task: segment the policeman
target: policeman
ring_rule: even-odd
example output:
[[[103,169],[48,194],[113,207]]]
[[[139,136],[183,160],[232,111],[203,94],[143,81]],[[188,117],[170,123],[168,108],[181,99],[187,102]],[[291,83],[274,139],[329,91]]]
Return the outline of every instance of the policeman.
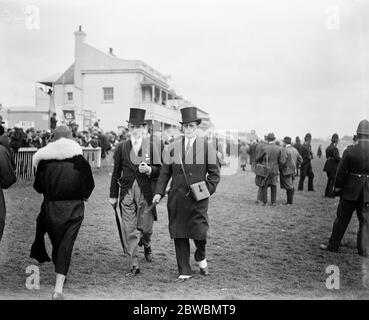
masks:
[[[347,227],[351,219],[353,212],[356,211],[359,222],[359,228],[357,238],[357,246],[358,254],[362,256],[369,256],[369,120],[362,120],[358,126],[357,133],[358,143],[348,149],[344,153],[341,161],[338,167],[334,188],[335,194],[340,195],[340,201],[337,210],[337,217],[334,222],[331,236],[328,245],[320,245],[320,249],[337,252]]]

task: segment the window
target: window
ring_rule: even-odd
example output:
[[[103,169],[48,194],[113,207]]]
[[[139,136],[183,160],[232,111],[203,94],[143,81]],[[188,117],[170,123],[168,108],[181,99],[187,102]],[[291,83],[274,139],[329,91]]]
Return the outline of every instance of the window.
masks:
[[[106,101],[113,101],[114,97],[114,92],[113,87],[104,87],[103,90],[103,100]]]
[[[67,92],[67,100],[69,101],[73,101],[73,92]]]

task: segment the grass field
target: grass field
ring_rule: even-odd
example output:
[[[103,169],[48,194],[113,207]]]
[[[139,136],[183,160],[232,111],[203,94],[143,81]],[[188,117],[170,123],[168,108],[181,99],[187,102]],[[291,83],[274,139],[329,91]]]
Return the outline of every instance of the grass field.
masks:
[[[158,222],[154,224],[153,244],[154,261],[149,265],[141,255],[141,273],[134,279],[126,279],[124,275],[128,268],[128,263],[122,254],[113,211],[108,203],[108,198],[111,167],[106,167],[94,171],[96,187],[86,207],[85,218],[75,245],[68,281],[65,287],[66,299],[354,299],[369,299],[369,292],[362,283],[367,261],[356,254],[356,232],[358,224],[355,215],[348,229],[339,254],[330,253],[319,250],[319,244],[328,240],[339,199],[323,199],[326,177],[322,170],[324,160],[314,159],[314,165],[316,192],[296,192],[295,203],[291,208],[281,205],[285,198],[285,191],[278,190],[277,207],[255,205],[257,189],[254,184],[254,175],[249,171],[223,177],[216,193],[211,199],[209,208],[210,228],[207,250],[210,274],[207,278],[200,276],[191,256],[194,276],[190,282],[180,284],[174,283],[177,273],[174,246],[167,229],[166,202],[162,201],[158,207]],[[0,246],[0,299],[50,299],[54,283],[53,267],[51,263],[40,265],[29,257],[30,247],[34,238],[35,222],[42,199],[32,188],[32,181],[18,183],[6,192],[7,216],[4,236]],[[38,265],[40,269],[40,280],[41,286],[39,290],[28,290],[25,285],[27,276],[26,269],[28,265]],[[332,291],[326,288],[325,282],[328,275],[325,271],[328,265],[338,265],[340,272],[340,289]]]

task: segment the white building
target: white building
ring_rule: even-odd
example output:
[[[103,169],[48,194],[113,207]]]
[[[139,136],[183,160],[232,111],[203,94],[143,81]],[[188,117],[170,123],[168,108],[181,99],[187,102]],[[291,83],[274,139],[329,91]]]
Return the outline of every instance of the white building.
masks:
[[[54,75],[36,83],[36,107],[49,107],[51,112],[56,112],[59,121],[65,120],[65,115],[69,113],[74,114],[76,121],[82,129],[91,126],[91,122],[97,119],[101,119],[100,126],[105,130],[115,130],[119,127],[127,124],[130,107],[138,107],[146,109],[146,117],[156,130],[163,130],[174,126],[178,128],[180,119],[180,107],[192,106],[168,86],[168,78],[145,63],[139,60],[128,60],[117,58],[110,47],[108,54],[93,47],[85,42],[86,34],[80,26],[78,31],[74,32],[75,42],[74,63],[62,74]],[[209,116],[205,111],[199,109],[199,117],[203,118],[203,127],[212,127]]]

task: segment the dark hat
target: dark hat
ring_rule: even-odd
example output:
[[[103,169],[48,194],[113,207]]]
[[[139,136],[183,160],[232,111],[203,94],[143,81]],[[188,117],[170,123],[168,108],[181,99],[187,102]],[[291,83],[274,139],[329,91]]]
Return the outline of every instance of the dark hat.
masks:
[[[309,133],[307,133],[304,138],[306,140],[307,139],[311,139],[312,137],[313,136]]]
[[[71,132],[70,128],[64,125],[57,126],[53,134],[51,141],[55,141],[61,138],[72,139],[73,139],[72,130]]]
[[[145,116],[146,110],[144,109],[134,108],[130,108],[130,112],[129,119],[127,122],[134,125],[144,125],[148,123],[145,120]]]
[[[283,142],[287,144],[291,144],[292,142],[292,141],[291,137],[286,136],[285,138],[284,136]]]
[[[197,108],[195,107],[185,107],[185,108],[180,109],[182,117],[182,122],[179,123],[183,124],[193,122],[197,122],[197,124],[200,124],[202,120],[197,117]]]
[[[334,142],[338,142],[339,141],[339,137],[337,133],[334,133],[332,136],[331,141]]]
[[[356,133],[357,131],[357,134],[369,135],[369,121],[367,120],[361,120],[359,124]]]
[[[266,135],[266,140],[269,141],[274,141],[276,138],[274,134],[275,133],[268,133],[267,137]]]

